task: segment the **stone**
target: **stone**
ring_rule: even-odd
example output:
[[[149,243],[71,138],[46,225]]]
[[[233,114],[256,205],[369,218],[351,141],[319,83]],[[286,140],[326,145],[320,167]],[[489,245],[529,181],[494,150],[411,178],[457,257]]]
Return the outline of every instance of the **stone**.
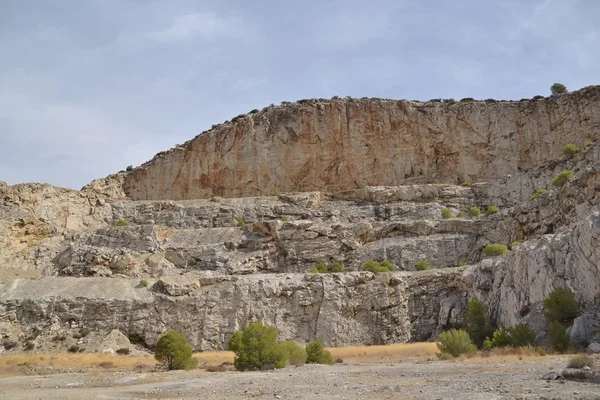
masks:
[[[572,341],[575,346],[587,346],[595,335],[596,331],[590,320],[587,316],[583,315],[575,318],[572,326],[567,329]]]
[[[600,354],[600,343],[590,343],[587,348],[586,351],[587,353],[592,354]]]

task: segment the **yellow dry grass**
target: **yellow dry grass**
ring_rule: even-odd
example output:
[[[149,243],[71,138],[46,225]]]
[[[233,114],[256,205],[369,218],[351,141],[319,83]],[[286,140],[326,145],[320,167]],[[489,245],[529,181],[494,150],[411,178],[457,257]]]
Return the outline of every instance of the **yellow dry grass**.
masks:
[[[150,367],[156,365],[156,361],[153,356],[123,356],[106,354],[90,353],[77,354],[63,353],[55,354],[22,354],[0,355],[0,375],[18,374],[26,371],[31,368],[38,367],[69,368],[89,368],[93,367],[110,368],[133,368],[141,365]],[[199,360],[199,365],[219,365],[225,362],[233,362],[234,355],[233,352],[205,352],[193,355]]]
[[[401,343],[388,345],[372,346],[361,346],[334,348],[328,348],[334,358],[341,358],[346,362],[364,362],[369,363],[392,362],[396,362],[409,359],[435,357],[437,351],[437,347],[435,343],[423,342],[417,343]]]

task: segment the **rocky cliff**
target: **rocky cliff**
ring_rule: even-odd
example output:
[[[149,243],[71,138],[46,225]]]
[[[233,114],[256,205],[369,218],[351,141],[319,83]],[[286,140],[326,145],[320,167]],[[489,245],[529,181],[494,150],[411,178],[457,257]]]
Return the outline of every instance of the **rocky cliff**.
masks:
[[[388,186],[420,181],[429,183],[435,179],[448,183],[486,181],[544,165],[560,157],[566,138],[573,142],[582,143],[591,138],[597,139],[600,126],[600,87],[596,86],[561,96],[516,102],[496,101],[424,102],[375,99],[356,99],[308,100],[272,107],[242,115],[201,134],[186,144],[159,155],[127,176],[124,187],[128,196],[134,200],[183,199],[209,198],[213,196],[236,197],[270,195],[274,190],[335,192],[368,186]]]
[[[544,296],[559,286],[574,290],[584,310],[570,331],[579,344],[591,340],[600,320],[600,193],[600,146],[589,142],[600,136],[598,87],[591,87],[572,94],[524,102],[399,102],[387,100],[355,100],[305,101],[256,112],[220,126],[134,170],[95,181],[78,192],[35,183],[0,187],[0,337],[10,350],[61,351],[74,344],[94,350],[109,337],[130,336],[151,345],[168,329],[181,330],[197,350],[224,349],[233,332],[254,319],[278,326],[283,338],[304,342],[318,337],[331,346],[386,343],[434,339],[442,330],[461,325],[469,297],[485,300],[498,327],[524,321],[537,331],[542,342],[547,328],[540,313]],[[370,259],[391,261],[398,270],[380,275],[363,271],[363,264]],[[482,250],[487,243],[509,244],[520,241],[507,256],[483,257]],[[344,263],[347,273],[308,273],[318,261]],[[563,169],[574,171],[574,177],[562,188],[551,186],[552,178]],[[561,156],[565,143],[577,143],[582,150],[572,157]],[[468,216],[468,209],[476,204],[484,211],[481,216]],[[428,261],[433,270],[415,271],[418,261]],[[276,187],[283,192],[277,196],[248,196],[272,192]],[[443,208],[449,208],[455,218],[441,218]],[[499,213],[485,214],[491,204],[499,207]],[[530,196],[542,187],[548,191],[535,199]],[[456,181],[471,180],[473,184],[456,185]]]

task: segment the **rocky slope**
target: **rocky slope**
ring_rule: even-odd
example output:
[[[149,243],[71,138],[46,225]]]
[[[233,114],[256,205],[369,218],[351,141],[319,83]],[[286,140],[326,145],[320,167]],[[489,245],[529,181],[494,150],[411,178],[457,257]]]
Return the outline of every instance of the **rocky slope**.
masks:
[[[525,102],[461,102],[457,104],[358,100],[311,101],[271,108],[216,128],[130,172],[95,181],[78,192],[40,184],[0,185],[0,343],[14,350],[63,350],[75,344],[95,350],[105,334],[116,330],[152,345],[168,328],[182,331],[197,350],[224,349],[232,333],[253,319],[276,325],[284,338],[303,342],[319,337],[328,345],[373,344],[432,339],[442,330],[462,324],[467,300],[474,296],[486,301],[499,327],[525,321],[544,337],[545,325],[540,313],[543,298],[556,287],[570,287],[577,295],[584,311],[570,331],[581,345],[593,339],[600,317],[600,212],[600,146],[584,143],[600,136],[600,99],[597,86],[568,95]],[[376,275],[361,270],[368,259],[389,260],[399,268],[396,272]],[[507,256],[484,258],[481,250],[487,243],[509,243],[520,241]],[[349,273],[314,274],[308,272],[319,261],[343,263]],[[563,188],[554,188],[549,182],[564,168],[576,174]],[[560,149],[570,141],[586,149],[571,158],[560,156]],[[473,204],[484,210],[491,205],[500,206],[497,214],[466,217]],[[465,216],[445,220],[440,216],[443,207]],[[312,148],[320,161],[301,169]],[[416,262],[425,260],[435,269],[415,272]],[[229,162],[237,157],[257,161],[249,167]],[[284,192],[278,196],[247,197],[271,192],[276,186]],[[340,159],[339,168],[327,169],[325,160]],[[549,191],[535,200],[529,197],[543,186]],[[468,179],[478,182],[462,186],[449,183]],[[444,178],[446,184],[422,183],[426,181]],[[361,186],[363,182],[397,186]],[[359,151],[367,143],[371,150]]]

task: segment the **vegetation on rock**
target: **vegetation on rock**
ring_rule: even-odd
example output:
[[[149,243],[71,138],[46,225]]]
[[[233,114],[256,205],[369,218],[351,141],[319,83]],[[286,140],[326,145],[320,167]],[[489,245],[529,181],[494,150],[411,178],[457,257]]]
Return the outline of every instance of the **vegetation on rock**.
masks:
[[[487,244],[483,250],[483,254],[488,257],[493,256],[497,256],[504,255],[510,252],[510,251],[506,245],[498,244]]]
[[[551,94],[554,96],[561,94],[568,93],[568,91],[565,85],[560,83],[554,83],[551,87]]]
[[[564,186],[570,179],[574,177],[574,173],[570,170],[563,170],[557,175],[553,178],[552,183],[554,186],[559,187],[559,188]]]
[[[481,347],[485,339],[493,334],[494,331],[492,326],[491,321],[487,307],[484,303],[477,299],[474,298],[468,301],[467,312],[465,318],[465,329],[471,339],[477,347]]]
[[[565,353],[572,348],[572,342],[570,337],[566,331],[565,327],[558,321],[553,321],[550,327],[549,334],[552,340],[552,349],[560,353]]]
[[[493,206],[489,206],[486,212],[486,214],[491,215],[491,214],[495,214],[499,212],[499,208],[497,206],[491,205]]]
[[[441,217],[445,219],[453,218],[453,215],[450,209],[446,208],[445,208],[441,210]]]
[[[579,314],[579,305],[572,291],[567,288],[557,288],[548,295],[543,301],[544,307],[543,314],[549,322],[558,321],[560,322],[577,317]]]
[[[478,207],[474,206],[472,206],[469,210],[468,214],[472,217],[476,217],[480,216],[481,212],[481,211]]]
[[[528,198],[531,200],[533,200],[538,198],[547,192],[548,191],[544,188],[540,188],[533,194]]]
[[[431,268],[431,267],[427,262],[423,260],[424,261],[419,261],[416,265],[416,269],[417,271],[421,271],[430,270]]]
[[[577,153],[578,153],[580,149],[574,144],[567,144],[563,149],[562,153],[568,157],[571,157]]]

